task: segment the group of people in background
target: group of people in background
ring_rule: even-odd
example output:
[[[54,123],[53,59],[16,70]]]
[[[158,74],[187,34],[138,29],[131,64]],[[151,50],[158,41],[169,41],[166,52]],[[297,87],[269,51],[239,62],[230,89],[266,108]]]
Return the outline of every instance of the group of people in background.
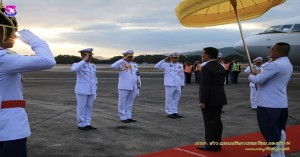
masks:
[[[229,81],[235,84],[239,83],[238,82],[238,77],[241,72],[241,63],[236,59],[235,59],[230,62],[226,60],[223,60],[222,57],[221,53],[219,53],[217,60],[224,68],[225,70],[225,82],[224,82],[227,86],[229,83]],[[193,65],[189,62],[185,62],[184,65],[185,83],[187,84],[191,84],[192,76],[194,72],[195,79],[195,83],[199,83],[199,82],[201,78],[201,68],[203,63],[201,60],[196,60]]]

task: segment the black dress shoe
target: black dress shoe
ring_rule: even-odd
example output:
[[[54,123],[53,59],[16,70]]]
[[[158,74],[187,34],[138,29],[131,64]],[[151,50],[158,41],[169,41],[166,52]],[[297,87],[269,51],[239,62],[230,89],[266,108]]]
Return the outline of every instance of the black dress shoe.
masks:
[[[86,128],[93,130],[94,130],[98,129],[90,125],[89,125],[85,127],[88,127]]]
[[[87,131],[91,130],[89,128],[85,126],[86,127],[78,127],[79,130]]]
[[[207,151],[211,151],[216,152],[221,151],[221,147],[214,147],[206,145],[202,146],[197,147],[197,149]]]
[[[137,122],[137,120],[129,119],[127,119],[128,121],[133,122]]]
[[[182,118],[184,116],[182,116],[177,113],[174,113],[176,114],[172,114],[176,116],[176,118]]]
[[[121,120],[121,122],[125,123],[129,123],[131,122],[127,119],[128,120]]]
[[[176,115],[172,114],[167,115],[168,118],[172,118],[172,119],[176,118]]]

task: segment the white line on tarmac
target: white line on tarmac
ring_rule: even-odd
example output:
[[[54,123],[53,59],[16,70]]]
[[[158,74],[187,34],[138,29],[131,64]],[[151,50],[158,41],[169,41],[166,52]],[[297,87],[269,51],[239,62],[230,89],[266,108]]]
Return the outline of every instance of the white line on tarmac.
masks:
[[[26,78],[25,76],[24,80],[76,80],[76,78]],[[98,78],[98,80],[111,80],[118,79],[120,78]],[[165,79],[163,78],[146,78],[142,77],[141,79],[143,80],[144,79]],[[291,78],[291,80],[300,80],[300,78]],[[247,80],[249,79],[247,78],[238,78],[242,80],[248,79]]]
[[[25,76],[24,80],[76,80],[76,78],[26,78]],[[98,78],[98,80],[109,80],[118,79],[120,78]],[[163,78],[141,78],[144,79],[165,79]]]
[[[289,80],[300,80],[300,78],[292,78]],[[239,79],[244,80],[248,80],[248,78],[238,78],[239,81]]]
[[[190,151],[179,148],[172,148],[179,151],[187,152],[186,153],[192,154],[196,156],[202,157],[206,157],[206,155],[201,154]]]

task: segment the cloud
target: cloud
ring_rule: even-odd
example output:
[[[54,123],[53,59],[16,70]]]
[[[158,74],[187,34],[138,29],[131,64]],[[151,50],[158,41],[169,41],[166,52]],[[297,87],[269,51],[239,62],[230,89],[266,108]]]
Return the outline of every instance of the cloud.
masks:
[[[134,49],[138,54],[149,53],[183,52],[197,50],[207,46],[214,46],[219,48],[232,46],[236,41],[240,40],[237,24],[221,25],[223,26],[200,28],[189,28],[181,26],[178,21],[175,14],[175,8],[182,0],[90,0],[86,1],[68,0],[51,0],[47,1],[35,0],[28,0],[24,1],[14,0],[10,0],[9,4],[16,4],[18,13],[17,16],[20,28],[28,28],[47,41],[55,54],[56,55],[63,53],[69,54],[83,47],[93,47],[102,51],[99,55],[110,57],[128,49]],[[283,4],[275,7],[259,18],[241,22],[244,29],[245,36],[247,36],[261,32],[269,26],[283,19],[299,15],[296,6],[299,6],[300,1],[287,1]]]

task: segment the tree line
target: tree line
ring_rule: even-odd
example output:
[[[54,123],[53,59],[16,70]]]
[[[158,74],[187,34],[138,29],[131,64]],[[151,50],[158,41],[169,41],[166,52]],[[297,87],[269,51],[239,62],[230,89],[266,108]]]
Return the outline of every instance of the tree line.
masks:
[[[134,62],[139,63],[137,64],[146,63],[150,64],[154,64],[167,57],[164,55],[139,55],[134,58]],[[78,62],[79,62],[83,59],[82,58],[78,56],[68,55],[59,55],[55,57],[57,64],[72,64]],[[197,60],[201,60],[201,56],[199,55],[190,55],[184,56],[186,55],[180,55],[179,60],[179,61],[183,63],[186,62],[194,63]],[[96,58],[93,58],[92,62],[96,64],[111,64],[124,57],[120,56],[115,56],[111,58],[104,60],[100,60]],[[229,62],[233,60],[233,59],[237,59],[238,61],[243,63],[247,61],[245,57],[237,54],[232,54],[222,58],[225,60]]]

